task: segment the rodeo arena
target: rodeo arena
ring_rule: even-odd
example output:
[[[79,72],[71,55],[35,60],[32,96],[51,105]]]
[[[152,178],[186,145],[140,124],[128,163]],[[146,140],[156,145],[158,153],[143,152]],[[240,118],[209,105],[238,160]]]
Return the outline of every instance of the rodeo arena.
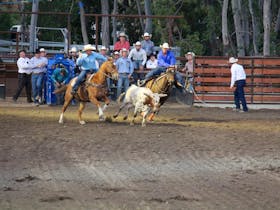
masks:
[[[35,33],[44,30],[56,30],[62,35],[64,42],[54,42],[39,40],[34,35],[33,42],[23,42],[19,24],[6,31],[0,31],[0,168],[0,210],[25,209],[29,210],[46,209],[72,210],[81,209],[134,209],[161,210],[206,209],[210,210],[229,209],[280,209],[279,189],[280,183],[280,57],[243,57],[201,56],[191,51],[181,56],[179,47],[173,46],[169,40],[151,48],[145,45],[153,40],[152,34],[144,31],[138,42],[130,43],[126,31],[119,31],[117,42],[109,46],[102,46],[100,37],[87,44],[76,44],[71,41],[70,15],[66,13],[31,13],[27,15],[55,15],[68,19],[68,25],[60,28],[35,27]],[[101,19],[101,14],[85,14],[85,18]],[[151,18],[178,18],[177,16],[155,17]],[[1,38],[3,34],[8,34],[10,39]]]

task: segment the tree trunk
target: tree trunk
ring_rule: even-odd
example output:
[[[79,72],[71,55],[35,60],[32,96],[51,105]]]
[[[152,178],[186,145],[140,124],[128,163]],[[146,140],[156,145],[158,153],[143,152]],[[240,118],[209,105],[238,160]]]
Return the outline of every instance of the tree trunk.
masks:
[[[275,31],[277,34],[277,38],[280,39],[280,9],[279,7],[278,12],[277,18],[275,26]]]
[[[30,49],[29,47],[30,52],[35,52],[35,50],[37,46],[35,45],[36,35],[36,28],[37,24],[38,14],[33,14],[31,15],[30,32]],[[39,4],[39,0],[33,0],[32,8],[32,12],[38,12]]]
[[[136,0],[137,7],[138,13],[138,15],[141,15],[141,7],[140,0]],[[140,20],[141,29],[143,32],[144,28],[144,25],[143,20],[140,16],[139,20]]]
[[[229,44],[228,26],[227,16],[228,8],[228,4],[229,0],[225,0],[223,1],[222,14],[222,31],[223,47],[223,54],[226,56],[228,56]]]
[[[102,17],[101,36],[102,41],[102,45],[107,46],[105,47],[109,49],[110,40],[109,29],[109,17]],[[101,0],[101,8],[102,14],[109,14],[109,1],[107,0]]]
[[[264,35],[263,52],[263,56],[269,56],[270,54],[270,32],[271,24],[270,20],[271,6],[271,0],[264,0],[263,9],[263,19]]]
[[[89,43],[88,38],[86,27],[85,16],[84,17],[85,12],[84,9],[83,4],[80,0],[79,4],[80,12],[81,29],[81,30],[84,44],[88,44]]]
[[[152,19],[150,18],[146,18],[145,28],[144,32],[152,33]],[[145,15],[152,15],[151,8],[151,0],[146,0],[144,1],[145,5]]]
[[[112,20],[112,32],[113,44],[117,42],[117,28],[116,17],[113,17]],[[116,14],[118,14],[118,1],[116,0],[114,0],[113,12],[114,16]]]
[[[241,0],[232,0],[232,6],[233,14],[235,29],[236,36],[237,48],[237,55],[240,56],[245,56],[244,43],[243,35],[242,31],[241,14]]]
[[[257,42],[259,33],[258,24],[256,20],[256,19],[253,8],[252,1],[253,0],[249,0],[248,2],[249,6],[249,9],[251,17],[252,24],[253,34],[253,43],[254,55],[258,55],[259,54],[258,49],[258,47]]]
[[[248,54],[250,45],[250,36],[249,25],[248,12],[249,14],[247,7],[246,8],[243,4],[241,7],[241,15],[242,13],[241,19],[243,36],[244,44],[245,55]]]

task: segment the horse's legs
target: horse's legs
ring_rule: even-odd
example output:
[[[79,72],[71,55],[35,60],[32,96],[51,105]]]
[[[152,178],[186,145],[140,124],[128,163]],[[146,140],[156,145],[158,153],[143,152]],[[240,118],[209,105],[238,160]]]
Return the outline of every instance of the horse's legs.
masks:
[[[98,108],[99,116],[99,120],[104,121],[105,120],[103,110],[102,110],[100,102],[94,97],[90,97],[89,100],[90,98],[91,103],[95,104]]]
[[[102,109],[103,113],[105,111],[108,106],[110,102],[109,98],[106,96],[105,95],[104,100],[105,103]]]
[[[73,98],[73,96],[69,93],[66,92],[65,97],[64,106],[63,104],[61,115],[60,113],[59,123],[62,123],[60,124],[64,123],[63,119],[64,115],[64,113],[66,110],[68,106]]]
[[[85,107],[86,102],[85,104],[85,102],[80,102],[79,107],[78,113],[79,123],[82,125],[86,124],[85,123],[84,119],[83,121],[82,118],[82,113]]]

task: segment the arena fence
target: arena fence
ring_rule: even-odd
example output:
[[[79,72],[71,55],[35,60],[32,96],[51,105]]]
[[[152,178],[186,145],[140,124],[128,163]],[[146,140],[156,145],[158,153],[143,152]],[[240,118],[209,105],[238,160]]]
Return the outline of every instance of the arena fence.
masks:
[[[233,103],[233,90],[229,88],[231,75],[227,57],[207,57],[197,56],[195,60],[195,66],[194,83],[195,91],[198,97],[195,97],[195,102],[199,102],[201,100],[207,103]],[[243,65],[245,69],[247,77],[247,85],[245,89],[247,102],[250,104],[280,104],[280,58],[243,57],[239,59],[239,63]],[[16,63],[5,63],[0,65],[0,88],[5,89],[5,95],[10,97],[14,94],[17,87],[17,70]],[[185,58],[179,57],[178,59],[183,66],[186,61]]]

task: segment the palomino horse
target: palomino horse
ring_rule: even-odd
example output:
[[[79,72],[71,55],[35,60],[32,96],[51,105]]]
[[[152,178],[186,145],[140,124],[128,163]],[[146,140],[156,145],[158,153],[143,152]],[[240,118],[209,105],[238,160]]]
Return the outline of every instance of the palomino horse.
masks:
[[[65,101],[62,109],[62,113],[60,114],[59,123],[63,123],[63,116],[68,106],[73,98],[77,99],[80,103],[78,112],[79,124],[85,124],[85,122],[82,118],[82,113],[85,107],[86,102],[90,102],[94,104],[98,107],[99,116],[99,120],[105,120],[104,115],[104,111],[110,102],[109,98],[107,96],[107,91],[106,78],[108,77],[116,80],[118,77],[117,69],[112,60],[108,60],[102,64],[98,72],[93,75],[91,75],[89,79],[88,78],[85,84],[85,88],[80,86],[77,92],[74,96],[71,93],[73,85],[77,78],[73,78],[67,86],[65,97]],[[105,103],[102,109],[101,105],[101,101],[105,101]]]
[[[148,81],[144,86],[152,90],[152,92],[161,94],[165,94],[168,96],[162,97],[160,99],[160,106],[164,104],[165,100],[166,101],[170,94],[173,86],[175,82],[174,76],[175,74],[175,67],[169,67],[166,71],[166,73],[162,74],[158,77]],[[148,120],[152,121],[155,114],[154,112],[152,113],[151,113],[148,119]]]

